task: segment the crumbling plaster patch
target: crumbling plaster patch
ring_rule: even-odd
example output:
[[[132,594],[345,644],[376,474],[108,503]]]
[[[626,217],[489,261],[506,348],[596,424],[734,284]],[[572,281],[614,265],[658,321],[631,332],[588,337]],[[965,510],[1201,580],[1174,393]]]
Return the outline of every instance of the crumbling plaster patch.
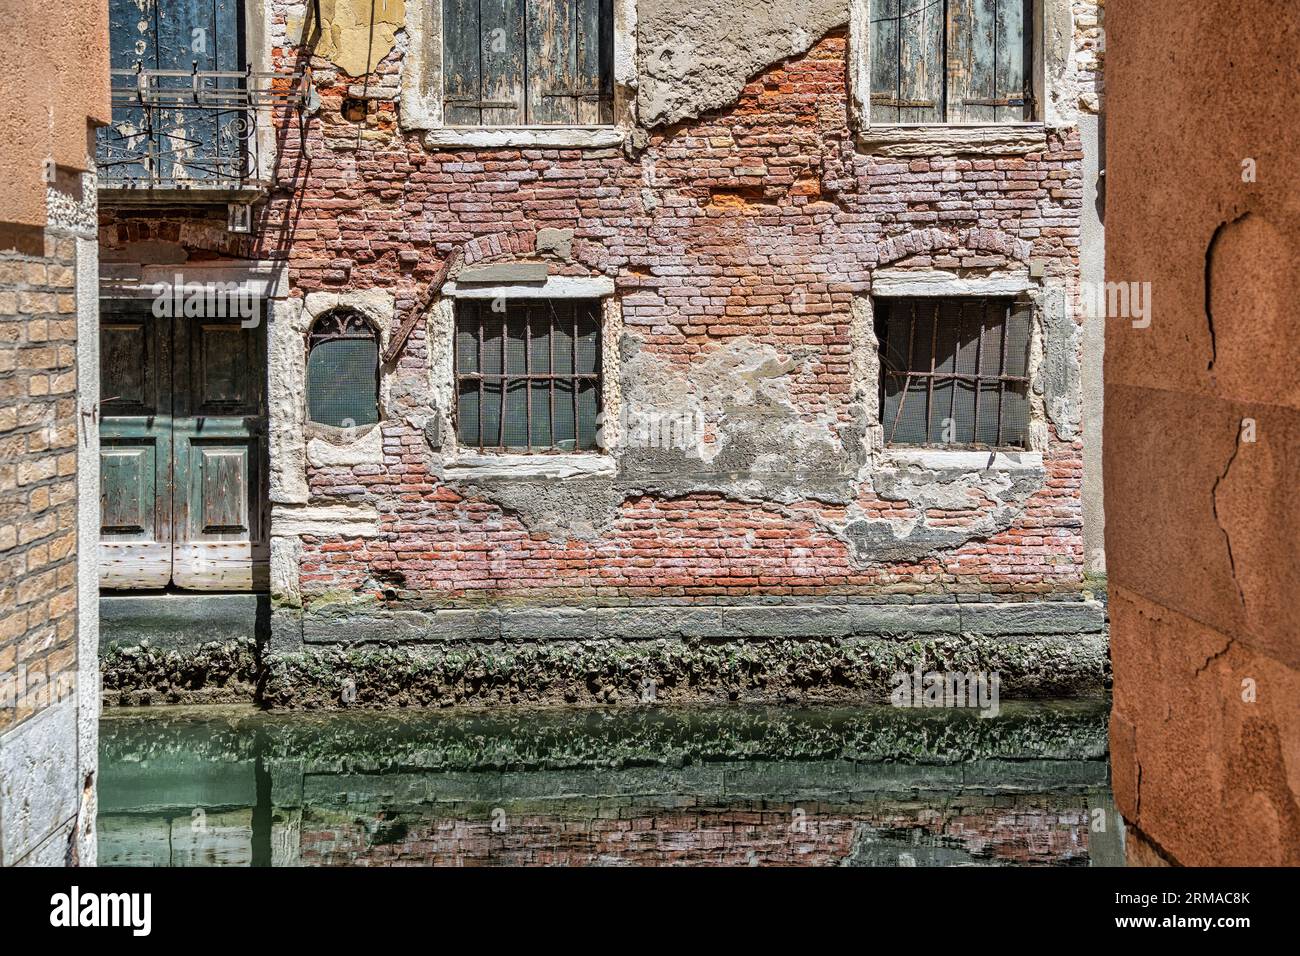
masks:
[[[374,505],[310,505],[307,467],[346,467],[383,461],[381,425],[356,430],[329,429],[329,439],[308,435],[305,390],[307,337],[314,320],[334,308],[353,308],[366,317],[378,331],[381,355],[387,346],[395,310],[393,295],[382,290],[373,289],[344,293],[309,293],[307,297],[273,301],[268,336],[269,367],[273,372],[268,376],[271,522],[270,557],[271,594],[279,602],[299,604],[298,561],[301,534],[372,537],[378,533],[379,514]],[[379,402],[381,419],[391,400],[391,375],[381,374]]]
[[[627,499],[647,494],[667,498],[706,493],[782,508],[793,519],[808,520],[809,511],[792,507],[810,500],[844,507],[843,517],[816,516],[817,525],[849,546],[856,561],[865,564],[917,560],[973,540],[990,538],[1011,526],[1047,479],[1041,452],[1047,445],[1048,401],[1062,420],[1078,414],[1077,377],[1043,386],[1045,340],[1055,355],[1067,355],[1073,329],[1053,322],[1044,330],[1044,309],[1065,307],[1064,290],[1057,286],[1042,287],[1020,272],[1000,278],[980,277],[965,293],[978,294],[1019,291],[1034,302],[1030,352],[1030,454],[931,451],[914,458],[884,448],[878,396],[879,358],[870,296],[854,299],[850,323],[851,370],[855,384],[846,424],[832,410],[811,414],[795,405],[791,382],[816,366],[817,350],[782,355],[774,347],[745,338],[718,343],[686,365],[642,349],[640,339],[611,321],[606,323],[606,379],[606,456],[561,456],[525,474],[502,467],[501,456],[468,454],[454,448],[454,436],[443,442],[442,478],[463,494],[497,504],[533,531],[592,541],[609,529]],[[431,387],[448,436],[454,399],[451,360],[453,305],[445,298],[430,313]],[[865,489],[880,499],[907,502],[909,518],[870,518],[858,499]],[[963,277],[925,272],[920,289],[963,287]],[[931,521],[931,510],[970,515],[961,525]]]
[[[395,310],[393,295],[378,288],[344,293],[312,292],[303,299],[291,299],[274,302],[268,335],[269,367],[269,403],[271,456],[270,468],[271,502],[278,504],[305,504],[309,497],[306,472],[309,457],[305,397],[307,336],[315,319],[336,308],[353,308],[371,322],[379,336],[379,352],[386,351]],[[329,442],[320,437],[312,437],[310,454],[316,465],[375,463],[382,462],[381,427],[350,432],[331,428]],[[380,374],[379,406],[381,422],[391,401],[392,375]]]
[[[404,0],[319,0],[317,5],[306,7],[309,18],[313,9],[319,11],[320,31],[314,50],[315,54],[330,61],[350,76],[359,77],[370,73],[393,49],[397,32],[405,27],[406,5]],[[291,36],[302,35],[304,23],[291,18],[287,26]]]
[[[1046,476],[1040,455],[1033,455],[1011,463],[1003,456],[995,456],[986,469],[965,464],[929,466],[908,460],[882,461],[870,475],[871,488],[881,500],[905,502],[914,516],[907,519],[869,519],[859,505],[849,506],[847,519],[832,530],[850,545],[857,560],[864,563],[913,562],[939,551],[956,547],[974,539],[986,539],[1006,529],[1023,511],[1028,499],[1042,487]],[[969,513],[970,520],[958,527],[933,524],[927,514],[932,510]]]
[[[742,6],[726,0],[639,0],[637,18],[639,68],[637,102],[639,121],[648,128],[690,119],[733,103],[749,79],[771,64],[806,52],[827,32],[848,22],[848,0],[751,0]]]

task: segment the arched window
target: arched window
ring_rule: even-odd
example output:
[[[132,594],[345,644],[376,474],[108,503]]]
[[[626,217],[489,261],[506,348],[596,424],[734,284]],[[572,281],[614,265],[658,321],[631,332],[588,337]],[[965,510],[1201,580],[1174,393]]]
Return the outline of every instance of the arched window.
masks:
[[[379,373],[377,333],[365,317],[355,310],[339,309],[322,315],[314,322],[309,335],[306,378],[307,417],[310,422],[340,428],[347,428],[375,424],[379,419],[378,396]]]

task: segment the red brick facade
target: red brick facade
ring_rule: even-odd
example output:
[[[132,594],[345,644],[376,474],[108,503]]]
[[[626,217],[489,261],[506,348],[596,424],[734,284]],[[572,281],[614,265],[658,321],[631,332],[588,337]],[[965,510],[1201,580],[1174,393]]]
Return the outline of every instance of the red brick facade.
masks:
[[[364,124],[343,119],[339,107],[351,81],[328,70],[318,74],[321,109],[279,136],[279,181],[250,238],[223,234],[220,222],[171,213],[118,213],[103,224],[106,247],[149,238],[180,242],[198,259],[220,257],[288,258],[291,295],[381,289],[395,296],[394,328],[445,258],[459,249],[466,262],[529,258],[539,228],[573,229],[573,256],[551,273],[613,278],[625,332],[641,339],[641,351],[681,367],[738,340],[794,357],[787,377],[792,405],[804,419],[851,424],[855,389],[875,390],[876,382],[853,382],[850,327],[854,298],[867,296],[877,267],[986,271],[1037,263],[1047,279],[1072,285],[1078,269],[1082,154],[1075,134],[1048,128],[1045,151],[1019,155],[916,159],[870,155],[856,148],[848,117],[846,36],[835,31],[801,57],[775,66],[751,81],[734,107],[653,133],[634,159],[620,149],[433,149],[400,128],[395,100],[372,100]],[[500,593],[614,599],[691,596],[993,593],[1019,596],[1078,589],[1082,578],[1081,440],[1050,431],[1043,452],[1046,479],[1007,528],[905,564],[862,561],[830,527],[847,519],[845,503],[745,501],[721,492],[625,496],[613,521],[598,536],[576,537],[533,529],[507,510],[439,480],[422,430],[394,414],[383,421],[383,464],[306,468],[312,502],[374,502],[381,515],[377,537],[300,535],[301,596],[391,586],[390,594],[455,600]],[[388,375],[397,391],[420,388],[431,372],[426,326],[419,323]],[[930,527],[963,528],[985,517],[993,501],[973,494],[968,508],[927,510]],[[915,518],[909,503],[881,499],[865,481],[856,501],[865,517]],[[391,78],[401,63],[396,51],[376,71]],[[716,441],[715,422],[708,421],[703,441]],[[280,50],[286,64],[298,50]]]

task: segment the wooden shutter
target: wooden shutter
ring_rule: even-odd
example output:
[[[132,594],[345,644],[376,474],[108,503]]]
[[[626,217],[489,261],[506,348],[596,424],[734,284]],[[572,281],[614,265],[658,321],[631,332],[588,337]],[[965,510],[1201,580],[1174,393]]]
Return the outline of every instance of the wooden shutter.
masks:
[[[871,0],[871,119],[877,123],[940,123],[967,124],[1028,121],[1034,117],[1032,97],[1027,85],[1032,55],[1033,0]]]
[[[528,113],[530,121],[539,125],[576,124],[577,57],[576,28],[577,0],[527,0],[528,18]]]
[[[452,126],[553,125],[606,125],[613,122],[613,31],[612,0],[443,0],[443,25],[445,121]]]
[[[1033,61],[1029,42],[1032,31],[1032,0],[947,0],[948,14],[947,44],[948,122],[958,124],[1028,121],[1033,118],[1032,93],[1026,88],[1027,66]]]
[[[900,123],[941,123],[944,119],[944,69],[942,60],[944,9],[943,3],[932,0],[900,0],[899,25],[900,64],[898,102]]]

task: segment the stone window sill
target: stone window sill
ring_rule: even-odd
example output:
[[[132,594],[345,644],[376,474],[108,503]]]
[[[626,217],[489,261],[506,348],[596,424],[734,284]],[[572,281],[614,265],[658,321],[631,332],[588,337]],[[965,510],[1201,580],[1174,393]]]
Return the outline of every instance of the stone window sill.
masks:
[[[879,155],[897,157],[929,157],[937,154],[1018,155],[1044,151],[1047,147],[1047,127],[1040,123],[994,124],[984,126],[910,125],[872,125],[858,133],[858,144],[863,151]]]
[[[590,148],[621,146],[627,131],[619,127],[557,126],[553,127],[442,127],[431,129],[423,135],[427,147],[469,147],[480,148],[521,147]]]
[[[599,452],[550,454],[490,453],[463,452],[444,466],[444,477],[448,479],[499,478],[503,479],[540,478],[562,479],[578,477],[611,476],[615,474],[615,462],[611,456]]]
[[[931,470],[954,469],[977,471],[1041,471],[1044,467],[1042,452],[1027,452],[953,449],[909,448],[886,448],[881,456],[880,465],[886,467],[898,467],[915,466]]]

